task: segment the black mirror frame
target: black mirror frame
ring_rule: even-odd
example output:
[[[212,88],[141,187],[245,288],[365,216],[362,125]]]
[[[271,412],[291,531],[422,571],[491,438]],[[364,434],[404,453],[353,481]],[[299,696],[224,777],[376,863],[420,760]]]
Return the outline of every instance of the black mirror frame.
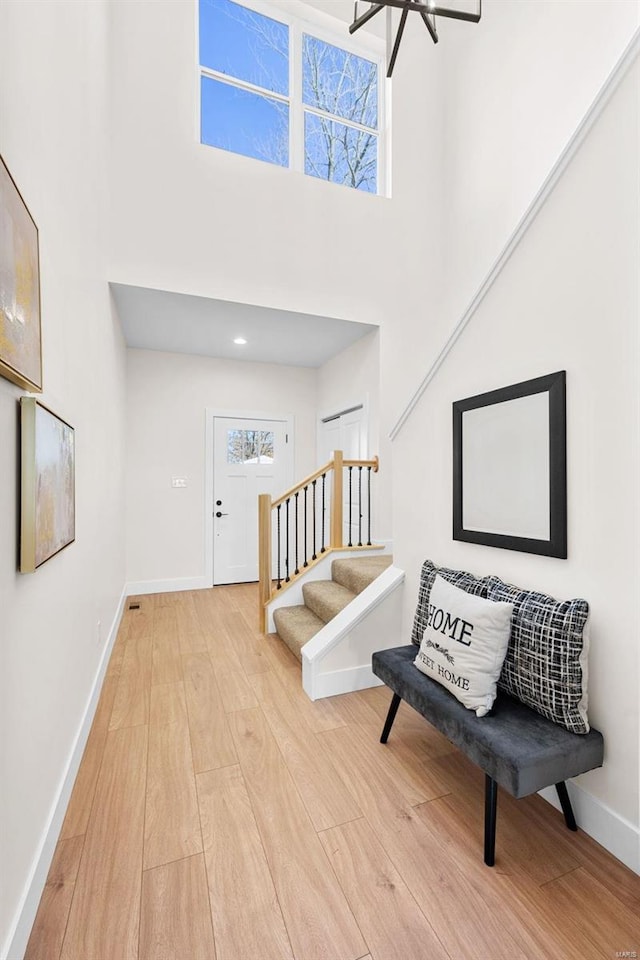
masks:
[[[558,558],[567,559],[567,482],[566,459],[566,370],[558,372],[468,398],[453,403],[453,539],[462,541]],[[548,391],[549,397],[549,472],[550,536],[548,541],[465,529],[463,525],[463,413],[470,410],[524,397]]]

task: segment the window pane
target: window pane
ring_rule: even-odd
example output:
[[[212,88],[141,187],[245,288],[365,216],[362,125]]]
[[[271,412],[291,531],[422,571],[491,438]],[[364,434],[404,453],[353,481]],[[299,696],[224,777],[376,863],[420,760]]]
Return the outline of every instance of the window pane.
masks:
[[[232,429],[228,430],[227,443],[227,462],[237,464],[268,464],[273,463],[274,455],[274,435],[272,431],[260,431]]]
[[[346,185],[371,193],[377,193],[377,136],[313,114],[305,113],[305,172],[319,178]]]
[[[238,79],[246,81],[278,93],[288,95],[289,85],[289,31],[287,25],[257,13],[229,0],[199,0],[200,64]]]
[[[244,438],[244,431],[240,430],[228,430],[227,443],[227,462],[236,464],[244,462],[243,444]]]
[[[377,64],[313,37],[305,34],[303,38],[303,97],[304,103],[349,120],[377,129]]]
[[[271,98],[247,91],[230,84],[203,76],[201,80],[201,143],[284,166],[288,166],[289,138],[289,109],[287,105]]]
[[[269,463],[273,463],[274,459],[274,434],[270,431],[263,431],[260,435],[260,443],[259,462],[264,464]]]

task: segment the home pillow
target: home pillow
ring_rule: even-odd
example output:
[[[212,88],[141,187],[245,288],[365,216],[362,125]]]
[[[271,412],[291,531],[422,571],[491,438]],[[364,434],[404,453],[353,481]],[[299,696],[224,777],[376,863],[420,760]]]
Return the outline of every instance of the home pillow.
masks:
[[[587,675],[588,635],[586,630],[589,611],[588,602],[582,598],[560,602],[545,594],[521,589],[493,577],[489,585],[490,600],[510,602],[514,604],[511,640],[499,682],[501,688],[545,717],[575,733],[583,734],[589,732],[587,713]]]
[[[495,700],[497,683],[508,646],[513,603],[495,602],[469,594],[437,575],[431,590],[427,621],[419,652],[414,662],[416,667],[449,690],[464,706],[475,711],[478,718],[487,715]]]
[[[411,637],[413,643],[419,646],[427,623],[431,589],[438,574],[446,581],[457,586],[469,594],[487,597],[487,585],[489,577],[478,578],[466,571],[437,567],[431,560],[426,560],[422,566],[417,604]]]

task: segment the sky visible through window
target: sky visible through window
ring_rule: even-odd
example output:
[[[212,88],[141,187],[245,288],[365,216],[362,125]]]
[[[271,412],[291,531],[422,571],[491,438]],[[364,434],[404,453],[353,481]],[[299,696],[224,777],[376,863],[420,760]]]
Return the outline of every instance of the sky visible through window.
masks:
[[[378,188],[378,64],[230,0],[200,0],[200,42],[201,86],[201,142],[285,167],[290,166],[290,133],[304,145],[304,169],[307,174],[375,194]],[[292,111],[289,86],[289,64],[295,42],[300,46],[302,108]],[[290,130],[294,112],[299,129]],[[242,84],[248,84],[260,90],[248,89]],[[206,74],[207,69],[219,76]]]

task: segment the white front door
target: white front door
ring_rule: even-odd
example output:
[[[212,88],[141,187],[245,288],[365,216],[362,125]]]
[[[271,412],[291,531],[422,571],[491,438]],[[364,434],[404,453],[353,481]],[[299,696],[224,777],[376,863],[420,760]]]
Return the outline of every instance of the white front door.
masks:
[[[213,512],[214,516],[213,561],[213,585],[254,581],[258,580],[258,494],[270,493],[275,499],[288,488],[292,482],[286,421],[214,417],[214,463]]]
[[[368,422],[365,408],[361,405],[354,408],[327,418],[323,418],[320,424],[318,449],[319,453],[319,465],[329,461],[334,450],[342,450],[344,459],[366,459],[368,455]],[[366,474],[362,474],[357,468],[343,470],[343,544],[357,544],[362,535],[364,515],[360,521],[360,512],[368,509]],[[325,526],[328,527],[328,517],[325,516]],[[325,513],[329,510],[326,503]]]

